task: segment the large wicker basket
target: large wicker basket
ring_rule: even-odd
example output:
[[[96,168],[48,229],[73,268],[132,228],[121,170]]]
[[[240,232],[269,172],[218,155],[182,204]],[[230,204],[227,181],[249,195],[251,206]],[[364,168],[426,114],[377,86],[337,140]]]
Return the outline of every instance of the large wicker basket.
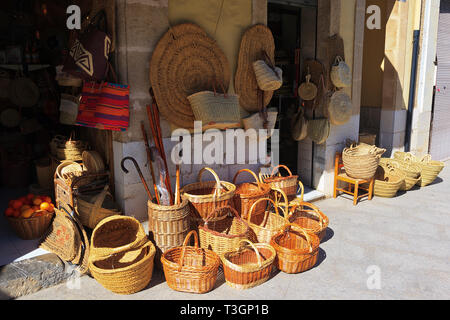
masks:
[[[381,166],[379,166],[375,176],[374,191],[374,195],[380,197],[391,198],[395,197],[397,193],[400,189],[405,183],[405,179],[406,175],[402,171],[391,166],[384,168]]]
[[[250,230],[248,223],[242,219],[234,208],[229,206],[217,209],[213,211],[203,224],[198,227],[199,230],[200,242],[201,247],[207,249],[212,250],[220,256],[222,254],[234,250],[239,244],[240,240],[248,239]],[[220,210],[226,210],[227,215],[221,217],[220,220],[209,220]],[[231,211],[232,215],[228,215]]]
[[[295,199],[297,195],[297,184],[298,176],[293,174],[287,166],[283,165],[279,165],[274,168],[270,177],[264,178],[261,179],[261,182],[266,183],[270,185],[272,189],[277,188],[281,189],[287,196],[289,202]],[[278,168],[284,168],[290,175],[284,177],[280,175],[276,176],[275,173]]]
[[[93,231],[91,241],[91,253],[89,259],[89,268],[93,277],[105,288],[113,292],[120,294],[130,294],[135,293],[145,288],[149,283],[152,277],[154,263],[155,247],[148,239],[142,226],[135,218],[123,216],[112,216],[102,220]]]
[[[386,150],[373,146],[369,148],[365,146],[355,146],[353,145],[348,148],[345,148],[342,154],[342,158],[346,174],[350,177],[357,179],[369,179],[373,178],[375,174],[379,164],[379,160],[381,156]]]
[[[285,225],[289,223],[287,219],[279,214],[278,206],[273,199],[267,198],[263,198],[254,203],[247,218],[247,221],[252,231],[250,235],[255,237],[254,241],[260,243],[265,243],[270,244],[271,238],[282,229]],[[259,202],[269,202],[274,205],[275,213],[270,212],[270,210],[265,211],[265,215],[254,216],[253,213],[257,205],[258,207]]]
[[[308,233],[297,225],[293,224],[286,225],[284,230],[274,235],[271,241],[271,246],[277,251],[277,265],[280,270],[286,273],[292,274],[304,272],[314,267],[317,263],[320,240],[315,234]]]
[[[40,214],[37,216],[29,218],[13,217],[7,217],[9,223],[11,227],[14,231],[16,235],[20,238],[24,240],[29,240],[38,239],[42,237],[49,227],[53,218],[54,214],[46,211],[40,211]]]
[[[167,250],[162,256],[161,261],[168,286],[174,290],[183,292],[196,293],[200,294],[208,292],[212,290],[216,281],[219,267],[221,262],[219,256],[211,250],[199,248],[198,240],[198,236],[195,231],[191,231],[186,237],[181,247],[178,247]],[[194,247],[188,245],[188,241],[194,234]]]
[[[329,224],[329,218],[316,206],[310,203],[304,202],[300,202],[290,209],[289,222],[297,225],[306,231],[313,234],[317,235],[320,241],[322,241],[326,234],[327,229]]]
[[[242,290],[252,288],[261,284],[268,280],[270,276],[276,255],[275,249],[268,244],[260,243],[255,243],[255,244],[248,240],[242,240],[240,244],[245,243],[249,245],[245,246],[241,246],[236,250],[221,255],[226,283],[233,288]]]
[[[253,204],[258,200],[262,198],[267,198],[271,191],[270,185],[262,183],[260,181],[254,172],[248,169],[242,169],[236,173],[233,179],[233,184],[236,184],[236,180],[239,174],[246,172],[250,173],[254,177],[256,181],[256,185],[253,183],[244,183],[237,186],[233,200],[235,210],[236,209],[243,219],[247,218],[249,211]],[[264,213],[268,202],[259,202],[258,206],[254,210],[253,215],[259,215]]]
[[[211,169],[206,167],[201,169],[198,175],[199,182],[187,185],[180,190],[182,196],[189,201],[192,211],[192,217],[199,219],[206,219],[211,211],[231,205],[236,188],[234,184],[220,180],[216,173]],[[216,181],[201,182],[201,177],[204,171],[209,171],[214,177]],[[217,211],[217,218],[226,215],[228,211],[223,210],[223,212]]]

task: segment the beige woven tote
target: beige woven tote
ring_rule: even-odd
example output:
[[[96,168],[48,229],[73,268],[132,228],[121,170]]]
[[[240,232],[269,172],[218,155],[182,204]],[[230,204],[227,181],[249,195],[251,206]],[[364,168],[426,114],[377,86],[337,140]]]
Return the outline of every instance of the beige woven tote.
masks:
[[[352,115],[352,107],[353,107],[351,99],[348,94],[342,91],[335,91],[331,96],[328,102],[326,112],[331,124],[336,125],[343,125],[349,121]]]
[[[308,123],[307,127],[308,137],[312,140],[317,144],[321,144],[325,143],[328,138],[330,133],[331,127],[330,123],[328,119],[317,119],[313,120],[309,120]]]
[[[337,56],[334,64],[332,67],[330,75],[333,85],[338,88],[342,88],[351,87],[352,77],[351,71],[348,65],[343,61],[342,57],[338,56]]]
[[[246,118],[242,119],[242,120],[245,130],[253,129],[257,130],[264,129],[264,120],[260,113],[255,113],[250,116]],[[275,128],[278,112],[275,108],[271,108],[267,110],[267,114],[268,120],[267,130],[272,130]]]
[[[307,138],[308,134],[308,121],[304,116],[304,109],[300,109],[300,112],[298,113],[292,126],[292,138],[297,141],[301,141]]]
[[[264,91],[273,91],[277,90],[281,87],[283,82],[282,79],[282,69],[272,66],[268,65],[264,60],[258,60],[253,63],[253,67],[255,72],[257,82],[260,89]]]

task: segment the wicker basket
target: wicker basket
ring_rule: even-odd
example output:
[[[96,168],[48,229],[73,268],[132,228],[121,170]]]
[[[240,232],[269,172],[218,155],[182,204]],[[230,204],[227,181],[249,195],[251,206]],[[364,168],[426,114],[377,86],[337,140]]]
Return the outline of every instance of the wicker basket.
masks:
[[[400,190],[405,191],[409,191],[417,184],[421,181],[421,174],[422,170],[421,167],[410,162],[387,158],[380,158],[380,166],[386,169],[390,166],[392,166],[402,171],[405,175],[405,182],[401,186]]]
[[[421,180],[422,181],[418,182],[421,187],[424,187],[429,185],[434,182],[445,166],[445,163],[440,161],[436,161],[432,160],[431,155],[425,155],[422,159],[421,158],[417,164],[421,165],[422,171],[422,175]]]
[[[250,229],[248,223],[242,219],[234,208],[228,206],[223,208],[219,208],[211,212],[210,216],[205,220],[204,224],[198,226],[201,247],[207,249],[212,250],[220,256],[221,254],[232,251],[238,246],[240,241],[249,237]],[[215,216],[216,213],[221,210],[227,212],[227,215],[230,211],[235,216],[223,216],[218,220],[214,220],[210,221],[209,219]]]
[[[276,251],[269,244],[259,243],[254,244],[248,240],[242,240],[239,244],[246,243],[250,246],[240,246],[238,250],[234,250],[221,255],[226,283],[233,288],[242,290],[252,288],[263,283],[269,279],[276,256]]]
[[[83,171],[83,167],[78,163],[73,161],[67,160],[65,160],[60,163],[56,169],[56,174],[58,178],[64,181],[68,184],[71,184],[72,180],[76,177],[78,177],[82,175]]]
[[[168,286],[174,290],[183,292],[196,293],[200,294],[210,292],[213,288],[216,281],[219,267],[221,262],[219,256],[211,250],[199,248],[198,241],[198,236],[195,231],[191,231],[186,237],[181,247],[171,248],[162,255],[161,262],[163,266],[164,273]],[[194,234],[194,247],[188,245],[188,241]]]
[[[37,216],[28,218],[14,217],[7,217],[10,225],[13,230],[18,237],[24,240],[29,240],[38,239],[42,237],[49,227],[53,218],[54,214],[46,211],[39,211],[44,214]]]
[[[391,198],[395,197],[397,193],[405,182],[406,175],[399,169],[397,169],[391,166],[384,168],[381,166],[379,166],[376,172],[375,176],[374,191],[374,195],[380,197]]]
[[[234,207],[238,212],[243,219],[247,218],[249,211],[253,204],[258,200],[262,198],[267,198],[271,191],[270,185],[261,183],[260,181],[254,172],[248,169],[242,169],[236,173],[233,179],[233,184],[236,184],[236,182],[238,175],[244,172],[250,173],[256,181],[256,185],[253,183],[245,183],[237,185],[234,197],[233,199]],[[254,210],[253,215],[256,216],[264,213],[268,202],[259,202],[258,206]]]
[[[199,219],[206,219],[211,211],[215,210],[217,208],[221,208],[230,205],[232,202],[236,188],[234,184],[220,180],[216,173],[211,169],[206,167],[201,169],[198,175],[198,180],[199,182],[187,185],[180,190],[182,196],[188,200],[191,206],[193,217]],[[213,174],[215,181],[201,182],[201,177],[204,171],[208,171]],[[226,211],[223,212],[217,211],[217,218],[226,215]]]
[[[290,209],[289,222],[297,225],[309,233],[312,233],[318,236],[319,240],[322,241],[326,234],[327,229],[329,224],[329,220],[327,216],[316,206],[310,203],[302,202]]]
[[[149,283],[152,277],[154,262],[154,258],[156,250],[154,246],[147,238],[144,230],[141,224],[135,218],[123,216],[113,216],[104,219],[97,225],[92,234],[91,243],[91,253],[89,259],[89,267],[92,275],[102,286],[111,291],[120,294],[130,294],[135,293],[145,288]]]
[[[345,88],[351,86],[352,76],[351,71],[348,65],[343,61],[342,57],[338,56],[337,56],[333,65],[330,73],[330,77],[334,86],[338,88]]]
[[[259,88],[264,91],[274,91],[280,89],[283,83],[282,76],[282,69],[272,66],[274,65],[269,65],[263,60],[258,60],[253,63],[253,67],[258,85]]]
[[[260,199],[253,204],[251,208],[248,216],[247,221],[252,231],[251,235],[255,234],[255,239],[252,239],[256,242],[270,244],[271,238],[282,229],[285,225],[289,223],[287,219],[279,214],[278,206],[272,199],[266,198],[267,199],[262,198],[264,199]],[[275,213],[270,212],[270,210],[265,211],[265,215],[254,216],[253,214],[255,207],[259,205],[259,202],[265,202],[263,203],[271,202],[275,209]]]
[[[277,256],[276,263],[278,268],[285,273],[294,274],[306,271],[314,267],[317,262],[320,242],[319,238],[315,235],[307,232],[294,223],[286,225],[284,230],[274,235],[271,241],[271,246],[276,250]]]
[[[295,199],[297,195],[297,185],[298,175],[292,175],[292,173],[288,167],[284,165],[279,165],[274,168],[270,177],[261,179],[262,182],[270,185],[272,189],[277,188],[281,189],[286,195],[289,202]],[[289,176],[283,177],[281,175],[275,176],[275,171],[279,168],[284,168],[289,174]]]
[[[63,160],[80,161],[82,160],[82,154],[88,147],[87,143],[83,141],[68,140],[66,141],[60,142],[56,147],[56,155],[59,160]]]
[[[357,179],[369,179],[373,178],[377,170],[381,156],[386,150],[378,148],[375,145],[369,148],[363,145],[357,146],[352,145],[348,148],[345,148],[342,154],[342,158],[346,174],[350,177]]]
[[[118,208],[118,206],[112,201],[113,197],[109,191],[109,187],[107,184],[102,191],[98,194],[93,197],[87,197],[77,196],[76,201],[75,210],[82,224],[90,229],[94,229],[99,222],[105,218],[110,216],[122,214]],[[108,204],[106,208],[105,200],[108,199]]]
[[[154,241],[157,247],[157,257],[171,248],[180,247],[183,243],[190,230],[190,207],[188,202],[185,198],[179,205],[167,206],[162,206],[155,203],[155,200],[151,201],[148,201],[148,205],[149,231],[152,233]]]

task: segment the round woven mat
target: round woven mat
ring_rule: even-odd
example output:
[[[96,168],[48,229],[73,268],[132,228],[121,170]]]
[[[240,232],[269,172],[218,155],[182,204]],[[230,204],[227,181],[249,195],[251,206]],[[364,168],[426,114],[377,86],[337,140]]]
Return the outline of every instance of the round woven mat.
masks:
[[[189,128],[194,128],[194,115],[187,97],[198,92],[212,89],[214,81],[223,84],[225,91],[228,90],[230,79],[230,70],[228,60],[216,42],[207,35],[203,29],[193,23],[185,23],[173,27],[160,39],[152,56],[150,64],[150,80],[160,112],[167,120],[180,127]]]
[[[240,103],[241,107],[250,112],[258,112],[261,108],[258,97],[258,86],[253,66],[253,62],[263,59],[263,51],[266,51],[273,65],[275,63],[274,58],[275,48],[274,39],[271,30],[263,25],[259,24],[251,27],[246,31],[242,37],[239,53],[237,70],[236,72],[234,85],[236,93],[240,96]],[[267,106],[270,102],[273,95],[273,91],[264,91],[264,106]]]

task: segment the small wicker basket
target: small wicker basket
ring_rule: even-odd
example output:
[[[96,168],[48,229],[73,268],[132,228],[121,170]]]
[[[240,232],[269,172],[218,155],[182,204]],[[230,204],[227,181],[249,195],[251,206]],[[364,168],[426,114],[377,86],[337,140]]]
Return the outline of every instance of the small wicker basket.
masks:
[[[349,146],[351,147],[343,149],[342,158],[346,174],[350,177],[357,179],[369,179],[373,178],[377,170],[381,156],[387,150],[379,148],[375,146],[368,147],[365,145],[356,146],[354,145]]]
[[[307,232],[312,233],[318,236],[319,240],[322,241],[326,234],[327,229],[329,224],[329,220],[327,216],[316,206],[310,203],[304,202],[300,202],[291,208],[289,216],[289,222],[297,225],[303,229]]]
[[[49,227],[53,218],[54,214],[43,210],[39,212],[42,213],[34,217],[27,218],[15,217],[7,217],[9,223],[11,227],[19,238],[26,240],[38,239],[41,238]],[[38,213],[36,211],[35,215]]]
[[[286,195],[289,202],[295,199],[297,195],[297,185],[298,175],[293,175],[289,168],[284,165],[277,165],[273,170],[271,176],[266,178],[262,178],[261,181],[270,185],[272,189],[277,188],[281,189]],[[275,173],[278,168],[284,168],[289,174],[289,176],[284,177],[279,174],[278,176],[275,176]]]

